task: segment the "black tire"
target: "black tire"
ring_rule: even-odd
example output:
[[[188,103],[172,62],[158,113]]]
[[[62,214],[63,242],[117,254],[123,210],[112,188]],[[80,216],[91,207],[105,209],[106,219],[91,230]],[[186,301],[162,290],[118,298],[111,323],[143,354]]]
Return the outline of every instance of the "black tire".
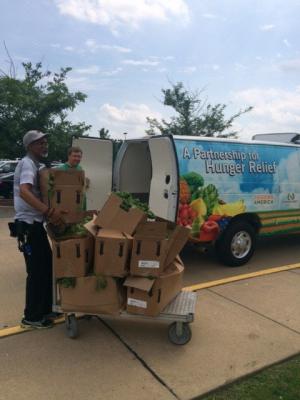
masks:
[[[67,335],[69,338],[74,339],[78,337],[78,328],[76,316],[73,314],[69,315],[66,315],[65,320],[66,329]]]
[[[5,186],[3,193],[3,197],[6,199],[9,199],[13,197],[13,194],[9,187]]]
[[[226,265],[234,267],[242,266],[248,262],[252,256],[254,252],[256,244],[256,233],[254,227],[249,223],[245,221],[238,221],[233,223],[228,227],[220,237],[216,243],[216,247],[217,255],[221,262]]]
[[[182,331],[181,336],[177,335],[176,328],[176,322],[173,322],[169,327],[168,332],[168,336],[171,343],[178,345],[184,345],[190,341],[191,340],[192,334],[191,330],[188,324],[183,322],[182,327]]]

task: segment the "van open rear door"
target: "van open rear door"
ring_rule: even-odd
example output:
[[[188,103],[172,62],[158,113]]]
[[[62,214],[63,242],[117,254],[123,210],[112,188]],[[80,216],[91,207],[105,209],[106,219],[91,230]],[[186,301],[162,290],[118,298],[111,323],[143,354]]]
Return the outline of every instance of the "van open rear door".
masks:
[[[171,136],[161,136],[159,137],[154,137],[149,139],[149,146],[152,164],[152,177],[150,189],[149,204],[149,208],[158,216],[175,222],[176,218],[178,199],[178,187],[179,183],[178,179],[178,166],[173,139]]]
[[[86,191],[87,201],[87,210],[100,210],[112,189],[112,179],[113,157],[113,144],[111,140],[88,137],[73,138],[73,146],[78,146],[82,149],[83,153],[81,164],[82,168],[84,169],[86,178],[88,178],[88,187]]]

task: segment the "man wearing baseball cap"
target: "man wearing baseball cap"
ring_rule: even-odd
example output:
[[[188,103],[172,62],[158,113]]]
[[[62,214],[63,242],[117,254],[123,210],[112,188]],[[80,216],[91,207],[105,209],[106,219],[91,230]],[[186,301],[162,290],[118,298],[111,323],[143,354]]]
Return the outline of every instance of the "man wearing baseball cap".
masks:
[[[27,275],[26,284],[26,297],[24,315],[21,324],[24,328],[34,328],[39,329],[52,327],[53,322],[49,319],[52,309],[52,253],[43,223],[47,220],[56,226],[61,223],[61,213],[53,209],[49,209],[41,200],[41,196],[38,179],[38,173],[44,166],[41,162],[48,154],[48,149],[47,134],[37,130],[31,130],[24,135],[23,139],[23,143],[27,153],[25,157],[21,159],[16,168],[14,176],[14,197],[15,219],[18,234],[19,248],[23,253],[25,259]]]

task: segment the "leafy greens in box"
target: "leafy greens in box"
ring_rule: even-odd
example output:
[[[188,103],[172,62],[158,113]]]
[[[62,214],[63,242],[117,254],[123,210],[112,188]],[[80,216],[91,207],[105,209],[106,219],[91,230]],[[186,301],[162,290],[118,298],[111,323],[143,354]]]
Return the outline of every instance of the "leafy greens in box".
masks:
[[[123,200],[115,194],[112,193],[107,200],[102,208],[99,212],[94,222],[97,226],[101,228],[112,229],[132,235],[136,229],[139,224],[147,219],[147,214],[138,208],[134,207],[129,208],[129,210],[124,210],[122,207]]]

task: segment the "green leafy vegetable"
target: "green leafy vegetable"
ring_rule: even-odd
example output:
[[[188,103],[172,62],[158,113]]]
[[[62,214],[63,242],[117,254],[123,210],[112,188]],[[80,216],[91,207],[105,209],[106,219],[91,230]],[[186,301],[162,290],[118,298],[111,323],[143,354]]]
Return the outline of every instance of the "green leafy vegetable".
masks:
[[[190,190],[193,197],[194,192],[195,192],[204,185],[204,181],[203,177],[199,174],[195,172],[189,172],[183,175],[182,176],[182,177],[187,183],[190,189]]]
[[[83,237],[87,235],[87,229],[83,226],[93,218],[91,216],[87,216],[79,223],[70,225],[66,226],[66,227],[63,232],[59,233],[56,234],[56,238],[59,239],[66,239],[70,237]]]
[[[210,184],[204,188],[203,189],[201,193],[201,197],[202,197],[207,207],[207,216],[211,215],[214,207],[218,202],[218,193],[217,188],[212,184]]]
[[[197,238],[199,237],[200,227],[200,218],[198,217],[197,216],[193,222],[192,227],[191,234],[193,237],[197,237]]]
[[[116,195],[120,197],[123,200],[121,206],[125,211],[127,211],[131,208],[137,208],[146,213],[148,218],[151,219],[155,219],[155,216],[153,212],[149,209],[148,205],[133,197],[130,193],[126,192],[116,192]]]
[[[100,291],[106,288],[107,286],[107,279],[102,275],[96,275],[96,291]]]
[[[57,279],[57,283],[63,287],[66,288],[74,288],[76,285],[76,278],[74,277],[64,277],[66,278],[61,278]]]
[[[48,181],[48,199],[51,199],[53,197],[54,193],[54,175],[50,173],[49,172]]]

